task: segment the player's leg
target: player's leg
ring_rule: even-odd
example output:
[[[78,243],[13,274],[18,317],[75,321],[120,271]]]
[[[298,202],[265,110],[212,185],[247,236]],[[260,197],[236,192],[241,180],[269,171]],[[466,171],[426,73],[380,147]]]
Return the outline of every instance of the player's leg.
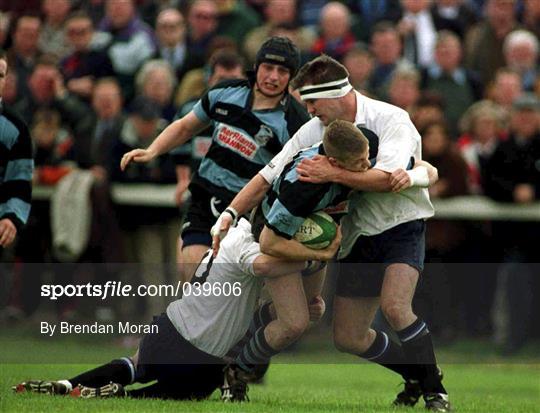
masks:
[[[321,296],[326,276],[327,268],[326,263],[315,263],[313,268],[308,268],[302,272],[302,278],[305,295],[308,303],[309,303],[316,297]]]
[[[379,298],[384,277],[384,266],[380,264],[380,257],[376,254],[380,250],[378,236],[373,237],[359,237],[348,256],[341,260],[339,264],[339,272],[336,287],[336,297],[334,301],[334,339],[337,348],[343,351],[355,354],[365,359],[379,364],[399,374],[405,379],[410,378],[410,370],[406,364],[405,356],[399,344],[390,339],[384,331],[375,331],[371,326],[380,302]]]
[[[117,359],[68,379],[53,381],[48,381],[34,380],[23,382],[12,388],[17,392],[34,392],[58,395],[66,395],[71,393],[74,396],[90,397],[109,396],[119,396],[124,394],[123,386],[133,383],[135,381],[136,365],[133,361],[133,358],[125,357]],[[88,390],[80,392],[84,388]]]
[[[389,338],[384,332],[370,328],[379,305],[378,297],[350,297],[336,296],[334,302],[334,340],[336,348],[341,351],[357,355],[372,362],[377,363],[405,377],[409,376],[409,370],[405,363],[405,359],[400,346]]]
[[[182,227],[181,240],[182,247],[181,256],[182,267],[180,274],[182,282],[190,282],[199,264],[207,250],[212,246],[212,239],[210,233],[210,229],[221,212],[220,207],[225,208],[225,203],[213,197],[205,190],[191,183],[190,188],[192,195],[191,203],[186,214],[186,220]]]
[[[222,401],[247,401],[247,390],[246,383],[254,376],[257,366],[268,364],[270,359],[276,354],[297,340],[309,326],[309,315],[307,302],[303,287],[301,274],[291,274],[282,277],[266,279],[266,287],[272,300],[272,305],[275,312],[275,318],[267,324],[258,328],[240,350],[232,365],[228,366],[225,372],[225,381],[222,387]]]
[[[407,365],[411,371],[411,377],[406,380],[405,391],[399,394],[395,403],[409,405],[414,404],[414,399],[423,393],[427,408],[437,411],[449,411],[450,407],[446,390],[441,382],[442,376],[436,364],[431,335],[425,322],[416,316],[412,309],[412,302],[420,271],[423,269],[425,249],[425,223],[422,219],[398,225],[380,235],[381,262],[387,265],[381,290],[381,308],[387,319],[396,332],[400,340]],[[399,403],[402,395],[410,396],[411,403]],[[419,380],[419,384],[414,384],[415,380]]]
[[[381,295],[381,308],[386,318],[399,337],[407,362],[411,367],[414,375],[420,382],[420,387],[428,406],[433,403],[437,408],[447,406],[447,392],[441,381],[441,374],[437,367],[431,334],[425,322],[414,314],[412,307],[412,301],[419,275],[418,270],[407,264],[392,264],[386,269]]]
[[[205,253],[207,252],[210,245],[202,244],[191,244],[193,245],[184,246],[182,249],[182,261],[181,282],[189,282],[192,280],[193,276]]]
[[[266,363],[274,355],[298,339],[308,326],[309,320],[308,308],[300,274],[291,274],[282,277],[266,279],[266,287],[271,297],[276,318],[265,325],[258,328],[239,354],[235,361],[244,371],[251,371],[253,365]]]

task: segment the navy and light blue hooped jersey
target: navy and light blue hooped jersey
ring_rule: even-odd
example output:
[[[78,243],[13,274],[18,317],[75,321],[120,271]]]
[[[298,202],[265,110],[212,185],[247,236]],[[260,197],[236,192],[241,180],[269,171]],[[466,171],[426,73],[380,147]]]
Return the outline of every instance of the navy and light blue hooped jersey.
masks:
[[[308,216],[315,211],[324,210],[334,217],[345,214],[347,210],[347,197],[350,189],[338,184],[332,183],[317,184],[299,181],[299,177],[296,168],[303,159],[310,159],[319,154],[324,154],[323,144],[319,144],[298,153],[294,158],[284,169],[280,175],[274,182],[272,187],[262,204],[263,213],[265,217],[266,226],[270,228],[277,234],[287,239],[291,239]]]
[[[253,94],[251,82],[247,80],[235,80],[221,83],[208,91],[193,108],[195,115],[203,122],[211,121],[214,128],[212,143],[192,181],[202,186],[210,192],[227,201],[237,193],[281,150],[283,146],[309,118],[305,109],[293,98],[287,94],[276,108],[267,110],[252,110]]]
[[[0,219],[9,218],[18,229],[27,222],[30,213],[32,188],[31,184],[33,168],[32,145],[28,128],[19,116],[0,105]]]

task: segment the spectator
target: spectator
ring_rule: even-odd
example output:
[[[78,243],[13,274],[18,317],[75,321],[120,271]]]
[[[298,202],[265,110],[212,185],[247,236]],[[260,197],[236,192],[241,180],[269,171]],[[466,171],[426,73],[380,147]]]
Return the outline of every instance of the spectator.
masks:
[[[33,124],[33,114],[39,109],[49,108],[59,111],[63,127],[69,130],[75,138],[75,156],[78,162],[80,157],[85,156],[82,148],[86,147],[91,135],[93,127],[91,114],[85,104],[75,96],[67,91],[61,74],[57,68],[55,59],[50,56],[44,55],[36,65],[28,81],[30,93],[26,96],[15,105],[15,109],[20,112],[28,124]]]
[[[403,9],[403,15],[397,26],[398,31],[402,37],[403,41],[403,57],[413,64],[422,67],[426,67],[433,62],[434,47],[436,40],[436,31],[434,19],[429,9],[431,4],[431,0],[401,0],[401,4]]]
[[[372,53],[364,47],[359,46],[357,45],[347,52],[343,58],[343,63],[349,73],[349,81],[355,89],[365,94],[369,94],[369,80],[374,68],[374,58]]]
[[[93,167],[93,169],[97,169],[102,176],[106,177],[110,176],[111,172],[109,168],[114,167],[112,156],[112,147],[115,140],[120,134],[125,119],[122,112],[123,100],[119,82],[114,78],[103,78],[96,81],[92,95],[92,108],[95,115],[94,128],[90,145],[87,149],[87,153],[89,154],[88,161],[85,167]]]
[[[524,30],[517,30],[512,32],[506,37],[503,45],[503,49],[506,66],[519,73],[521,77],[523,90],[528,91],[533,91],[535,82],[540,73],[538,69],[539,42],[536,36],[531,32]]]
[[[167,122],[171,122],[177,110],[173,104],[172,99],[176,84],[176,79],[173,70],[167,61],[163,60],[150,60],[145,63],[137,75],[135,81],[136,85],[137,95],[141,95],[153,100],[161,112],[161,118],[165,119]]]
[[[414,124],[418,130],[424,130],[429,124],[437,122],[445,122],[444,111],[444,101],[440,95],[430,92],[424,92],[419,99],[415,109],[411,116]]]
[[[535,274],[532,268],[524,263],[537,262],[537,242],[539,227],[538,223],[501,222],[494,224],[494,234],[501,243],[505,265],[501,266],[498,273],[495,303],[493,310],[495,329],[495,338],[504,353],[511,353],[521,348],[529,336],[534,312],[533,297],[539,292],[534,289]],[[540,104],[537,97],[531,94],[525,94],[514,101],[513,106],[509,139],[499,145],[488,165],[486,175],[489,179],[486,188],[486,193],[495,200],[527,204],[540,199],[540,170],[537,163],[540,158]]]
[[[498,147],[490,161],[486,176],[490,176],[486,190],[488,195],[500,201],[523,203],[532,202],[540,192],[540,171],[537,167],[536,162],[540,157],[540,138],[539,134],[540,130],[540,103],[535,95],[528,93],[516,98],[512,108],[509,138]]]
[[[177,107],[181,107],[183,104],[192,99],[201,96],[206,89],[207,85],[206,83],[208,74],[208,63],[202,68],[197,68],[190,71],[185,75],[177,89],[177,93],[175,97],[175,102]],[[238,51],[236,43],[227,37],[217,36],[212,39],[207,51],[208,57],[204,60],[209,61],[211,57],[219,50],[227,50],[234,53],[238,53]]]
[[[295,37],[294,42],[302,52],[309,52],[315,39],[314,32],[304,27],[298,27],[297,16],[297,0],[281,1],[283,0],[268,0],[265,5],[264,9],[265,23],[249,32],[244,42],[244,51],[250,65],[254,63],[257,52],[262,44],[268,37],[281,35],[272,31],[277,27],[286,27],[291,29],[294,27]]]
[[[351,14],[347,7],[341,3],[335,1],[327,4],[321,9],[320,16],[320,34],[313,45],[311,52],[315,57],[323,53],[341,61],[346,53],[354,47],[356,40],[351,30]]]
[[[128,168],[123,173],[118,166],[123,154],[135,148],[144,147],[148,147],[153,140],[166,126],[165,120],[160,117],[160,112],[156,104],[151,100],[143,96],[138,96],[132,103],[131,107],[132,111],[124,123],[122,130],[116,141],[113,145],[113,159],[110,168],[113,181],[132,183],[136,182],[155,183],[174,183],[176,177],[171,159],[169,155],[164,155],[160,157],[154,162],[143,164],[139,164],[135,163]]]
[[[74,141],[69,131],[62,127],[60,114],[56,110],[47,108],[37,110],[34,114],[31,129],[32,140],[34,144],[35,158],[34,182],[37,184],[48,185],[54,185],[64,176],[73,170],[76,166],[74,160],[73,145]]]
[[[38,46],[39,37],[41,26],[41,21],[37,16],[29,15],[23,15],[16,21],[13,37],[13,42],[11,47],[8,52],[8,64],[12,71],[16,74],[17,84],[18,100],[28,95],[29,91],[28,83],[28,79],[41,53]]]
[[[4,0],[0,0],[0,10],[9,13],[13,21],[17,21],[20,17],[26,15],[30,13],[35,13],[35,11],[40,9],[42,0],[28,0],[22,1]]]
[[[44,0],[42,4],[42,11],[45,17],[40,33],[38,45],[41,51],[48,54],[55,55],[59,60],[71,52],[69,43],[66,39],[64,28],[66,20],[71,8],[71,0]]]
[[[320,12],[323,7],[327,4],[326,0],[302,0],[298,5],[298,14],[301,25],[315,31],[320,20]]]
[[[439,172],[439,180],[429,188],[430,196],[434,198],[448,197],[468,194],[466,168],[465,162],[458,149],[450,138],[448,131],[444,123],[440,122],[434,122],[426,126],[421,133],[422,136],[423,156],[425,160],[437,168]]]
[[[505,65],[503,50],[503,43],[505,38],[510,32],[518,27],[515,16],[515,9],[514,11],[515,0],[487,0],[484,7],[487,19],[481,21],[470,30],[466,37],[465,44],[465,66],[471,70],[478,73],[482,84],[486,85],[494,79],[497,70]]]
[[[436,219],[427,221],[426,236],[426,259],[432,265],[427,265],[421,291],[429,291],[424,300],[429,302],[431,325],[434,331],[442,338],[448,340],[454,337],[461,317],[458,312],[460,305],[467,297],[462,290],[471,274],[466,274],[466,267],[460,270],[456,269],[456,263],[463,262],[464,252],[469,234],[465,222]],[[465,162],[448,132],[444,123],[440,122],[429,123],[421,132],[423,158],[438,168],[439,180],[429,189],[431,199],[468,195]],[[435,301],[426,297],[438,297]],[[444,263],[439,265],[432,263]]]
[[[178,80],[181,80],[185,73],[190,70],[197,67],[202,67],[204,63],[199,54],[192,56],[189,53],[186,37],[186,30],[183,16],[177,9],[165,9],[158,14],[155,25],[158,42],[158,50],[155,57],[166,60],[174,71]]]
[[[156,40],[152,29],[137,17],[133,0],[106,0],[106,14],[99,26],[99,30],[110,34],[108,53],[113,65],[114,70],[118,77],[125,94],[128,98],[132,96],[133,88],[133,82],[135,74],[140,68],[144,62],[154,54],[156,50]]]
[[[488,100],[484,100],[475,103],[467,109],[460,122],[460,127],[463,133],[458,142],[458,146],[467,164],[469,190],[474,194],[484,194],[485,190],[484,187],[486,179],[485,175],[487,165],[500,142],[505,135],[506,120],[507,114],[504,108]]]
[[[370,48],[375,58],[375,66],[369,81],[369,90],[377,96],[382,97],[386,96],[389,83],[393,73],[402,62],[400,61],[401,55],[401,42],[399,34],[393,24],[386,22],[381,22],[375,26],[371,39]]]
[[[260,20],[258,14],[246,4],[244,0],[214,0],[218,8],[219,22],[217,33],[219,35],[228,37],[235,41],[239,47],[244,44],[244,39],[247,34],[248,33],[260,25]]]
[[[523,0],[523,5],[522,12],[520,16],[520,23],[522,24],[523,28],[534,33],[537,38],[540,38],[540,3],[536,0]]]
[[[105,0],[89,0],[87,1],[83,1],[81,5],[81,10],[88,14],[92,21],[95,28],[101,22],[105,15]]]
[[[188,13],[188,32],[187,36],[188,54],[192,56],[197,56],[197,59],[205,61],[205,53],[208,49],[211,41],[215,35],[218,25],[218,10],[216,4],[213,0],[195,0],[190,7]]]
[[[157,17],[161,11],[169,9],[183,10],[187,2],[184,0],[137,0],[137,9],[140,17],[144,21],[149,25],[154,26],[156,21]]]
[[[504,68],[498,70],[496,74],[492,85],[489,87],[487,95],[489,99],[509,110],[511,109],[512,104],[523,92],[521,77],[519,73],[513,70]]]
[[[68,41],[73,51],[61,61],[60,67],[65,80],[68,91],[84,99],[90,99],[95,81],[100,78],[104,77],[113,76],[113,71],[112,64],[106,52],[100,46],[100,42],[99,35],[95,36],[93,25],[89,16],[82,12],[76,12],[70,16],[66,22],[66,32]]]
[[[353,22],[352,30],[358,40],[368,42],[370,38],[373,29],[376,24],[382,21],[391,21],[395,22],[399,20],[401,9],[400,4],[400,0],[379,0],[375,1],[369,0],[347,0],[345,3],[349,8],[353,16],[356,16],[355,22]]]
[[[448,31],[441,31],[438,36],[435,48],[435,61],[427,68],[422,71],[422,90],[429,90],[437,93],[445,97],[445,116],[448,122],[449,127],[449,131],[452,137],[456,138],[458,130],[458,122],[465,111],[472,103],[482,97],[482,87],[477,76],[461,66],[462,50],[459,37],[453,33]]]
[[[453,32],[459,37],[460,41],[464,40],[466,34],[472,26],[476,23],[478,19],[474,11],[466,0],[435,0],[431,6],[431,12],[434,24],[437,31],[446,30]]]
[[[159,285],[170,281],[166,268],[157,268],[157,264],[174,262],[174,247],[177,236],[177,224],[169,222],[176,218],[178,213],[173,209],[168,210],[136,206],[132,206],[128,208],[118,207],[117,212],[121,227],[125,232],[124,241],[129,262],[136,262],[146,265],[139,266],[141,273],[130,275],[134,278],[139,277],[139,283]],[[166,125],[165,121],[160,118],[160,112],[154,102],[142,96],[138,96],[133,101],[131,107],[132,111],[123,124],[121,131],[113,144],[111,172],[113,182],[133,183],[172,184],[176,182],[175,166],[170,155],[165,154],[157,158],[152,162],[143,164],[132,164],[123,172],[119,169],[120,160],[125,152],[134,148],[147,147]],[[147,314],[154,313],[163,308],[163,297],[157,297],[152,299],[147,299],[142,307]]]
[[[419,86],[420,82],[420,76],[417,70],[412,68],[403,68],[395,71],[390,82],[389,91],[389,102],[394,105],[400,107],[410,113],[414,113],[417,104],[420,97],[420,90]]]
[[[5,48],[6,42],[8,37],[11,19],[11,17],[9,13],[0,11],[0,46],[1,48]]]

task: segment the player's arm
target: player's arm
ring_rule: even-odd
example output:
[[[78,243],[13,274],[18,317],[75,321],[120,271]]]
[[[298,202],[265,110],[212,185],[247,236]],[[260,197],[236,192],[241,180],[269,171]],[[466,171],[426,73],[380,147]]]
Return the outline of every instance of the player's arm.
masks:
[[[405,170],[401,168],[398,169],[393,172],[390,177],[390,182],[393,192],[399,192],[413,186],[424,187],[429,187],[438,181],[438,169],[426,161],[420,160],[415,162],[415,164],[412,170]]]
[[[302,272],[306,267],[306,261],[293,261],[264,254],[262,254],[253,261],[253,271],[256,276],[271,277],[277,277],[289,274]]]
[[[337,232],[336,237],[333,241],[327,248],[319,250],[311,249],[292,239],[285,238],[277,234],[271,229],[265,226],[260,235],[260,248],[262,253],[277,257],[292,260],[306,260],[327,261],[332,259],[335,255],[339,247],[341,240],[341,233],[339,227]]]
[[[147,149],[136,149],[126,153],[122,158],[120,167],[123,171],[130,162],[148,162],[160,155],[169,151],[174,147],[182,145],[190,138],[208,126],[208,122],[201,120],[192,110],[184,117],[170,124],[166,129],[161,132]]]
[[[331,163],[326,156],[319,155],[311,159],[305,159],[298,165],[297,170],[302,182],[319,183],[332,182],[341,184],[350,188],[364,191],[377,192],[389,192],[391,188],[389,179],[390,173],[382,170],[373,168],[363,172],[355,172],[344,169]]]
[[[346,170],[330,163],[326,157],[321,156],[308,160],[303,160],[297,168],[301,181],[316,183],[335,182],[357,190],[372,192],[388,192],[392,191],[391,175],[396,169],[406,168],[420,141],[420,136],[408,118],[398,120],[384,132],[380,139],[376,162],[372,169],[364,172],[355,172]]]

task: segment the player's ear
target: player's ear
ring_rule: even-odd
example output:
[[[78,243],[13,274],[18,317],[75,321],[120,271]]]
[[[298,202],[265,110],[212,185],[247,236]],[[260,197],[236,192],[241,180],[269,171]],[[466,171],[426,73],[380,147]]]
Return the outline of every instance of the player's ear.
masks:
[[[328,159],[331,165],[334,166],[339,166],[338,161],[337,162],[336,158],[332,157],[328,157]]]

